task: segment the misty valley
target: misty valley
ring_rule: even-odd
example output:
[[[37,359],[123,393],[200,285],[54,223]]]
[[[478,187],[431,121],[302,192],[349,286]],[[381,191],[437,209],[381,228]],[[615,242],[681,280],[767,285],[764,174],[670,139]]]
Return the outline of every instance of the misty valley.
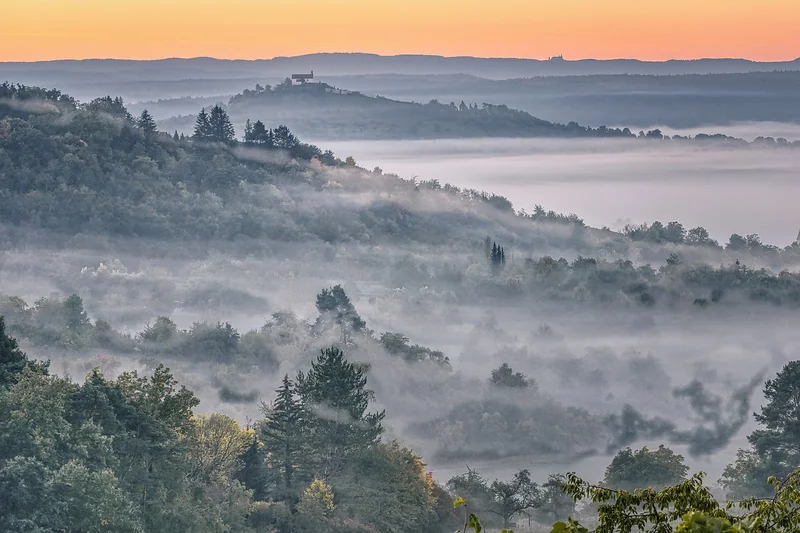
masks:
[[[286,79],[220,98],[212,93],[129,103],[120,96],[94,95],[81,101],[59,89],[6,82],[0,90],[0,532],[259,532],[404,533],[465,531],[753,533],[799,531],[800,474],[800,221],[797,210],[800,140],[762,132],[780,113],[749,99],[747,139],[730,130],[691,135],[663,121],[645,129],[585,124],[498,104],[414,103]],[[791,72],[735,74],[746,89],[772,82],[794,113],[795,94],[784,87]],[[444,81],[406,72],[413,94]],[[626,91],[656,81],[608,73]],[[677,82],[717,87],[720,81],[694,74]],[[68,87],[81,77],[54,70]],[[530,84],[579,82],[531,78]],[[614,101],[635,115],[637,103]],[[493,80],[502,85],[524,84],[524,80]],[[795,132],[787,111],[784,130]]]

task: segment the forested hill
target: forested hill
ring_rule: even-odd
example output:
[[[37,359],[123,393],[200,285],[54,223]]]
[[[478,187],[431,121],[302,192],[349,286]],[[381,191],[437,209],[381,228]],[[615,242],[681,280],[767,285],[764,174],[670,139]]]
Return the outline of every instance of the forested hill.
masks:
[[[583,127],[574,122],[567,125],[541,120],[523,111],[512,109],[505,105],[453,102],[446,104],[433,100],[425,104],[368,96],[361,93],[333,87],[324,83],[310,83],[303,86],[293,85],[289,79],[274,87],[258,85],[232,97],[226,108],[235,124],[241,128],[250,117],[267,117],[281,124],[285,124],[300,135],[320,139],[407,139],[485,137],[622,137],[631,135],[629,130]],[[176,117],[159,122],[159,126],[168,131],[178,130],[188,132],[193,126],[196,115]]]
[[[159,132],[150,114],[145,111],[137,118],[131,117],[120,98],[104,97],[82,104],[57,90],[1,85],[0,93],[0,221],[15,227],[29,227],[74,235],[79,233],[168,239],[274,239],[284,241],[322,240],[328,242],[440,242],[478,232],[483,237],[498,215],[515,221],[515,213],[508,199],[476,191],[467,191],[435,184],[430,194],[421,194],[417,182],[358,168],[352,158],[342,161],[329,152],[302,142],[285,126],[254,121],[246,142],[240,142],[227,114],[219,107],[200,114],[203,119],[191,137]]]
[[[760,137],[749,143],[743,139],[720,134],[699,134],[694,137],[679,136],[667,137],[658,129],[635,132],[626,127],[585,126],[572,121],[565,124],[544,120],[504,104],[479,103],[465,101],[444,103],[434,100],[424,103],[395,100],[379,96],[368,96],[360,92],[337,88],[325,83],[294,85],[290,79],[275,86],[257,84],[230,98],[228,103],[216,102],[226,109],[237,128],[244,128],[248,119],[264,117],[287,126],[300,135],[317,139],[343,140],[442,139],[495,137],[513,138],[644,138],[650,140],[676,140],[686,142],[711,142],[736,147],[759,146],[800,147],[800,141],[790,142],[782,138]],[[197,118],[196,114],[181,115],[190,106],[195,109],[201,105],[209,105],[215,98],[197,99],[188,97],[135,104],[136,110],[148,108],[164,120],[157,122],[163,130],[191,133]]]

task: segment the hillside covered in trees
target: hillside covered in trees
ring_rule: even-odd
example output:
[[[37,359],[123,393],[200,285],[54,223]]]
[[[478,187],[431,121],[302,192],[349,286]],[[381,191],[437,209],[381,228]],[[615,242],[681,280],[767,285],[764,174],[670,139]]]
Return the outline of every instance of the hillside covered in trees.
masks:
[[[721,246],[702,227],[687,229],[678,222],[627,227],[623,234],[586,227],[577,215],[560,215],[536,205],[531,213],[515,209],[506,198],[481,191],[460,189],[434,181],[406,180],[377,168],[371,171],[299,140],[284,124],[268,128],[261,120],[248,120],[241,142],[225,110],[218,106],[199,114],[191,136],[159,132],[147,110],[132,118],[120,99],[104,98],[82,105],[60,92],[6,85],[0,111],[0,216],[5,240],[51,239],[48,234],[91,241],[96,238],[155,239],[166,243],[180,238],[184,247],[210,239],[224,243],[248,242],[252,250],[264,249],[265,242],[347,246],[357,249],[381,246],[447,247],[454,255],[450,259],[430,257],[420,264],[408,257],[387,256],[381,259],[395,265],[395,280],[400,286],[435,278],[459,294],[545,294],[552,298],[642,304],[683,301],[703,307],[720,301],[749,300],[797,306],[797,275],[783,269],[800,258],[798,243],[782,249],[762,243],[757,235],[733,235]],[[492,243],[502,248],[494,255]],[[710,267],[709,260],[724,264]]]
[[[200,400],[157,360],[162,357],[214,358],[225,364],[252,364],[236,346],[250,344],[229,325],[181,331],[165,316],[132,338],[113,331],[103,320],[90,321],[77,294],[61,302],[42,300],[30,308],[20,300],[4,303],[3,313],[12,317],[11,332],[0,316],[0,525],[4,530],[71,531],[174,531],[332,532],[385,531],[401,533],[450,531],[460,523],[456,509],[467,500],[470,513],[482,515],[483,526],[506,529],[525,522],[558,532],[594,524],[655,524],[653,531],[670,532],[662,520],[704,523],[709,518],[742,524],[742,532],[788,533],[796,528],[797,453],[791,420],[797,417],[797,406],[786,400],[797,393],[797,361],[787,365],[763,387],[768,403],[756,417],[763,426],[748,437],[753,449],[741,451],[719,482],[732,497],[758,497],[738,503],[745,514],[724,511],[700,474],[689,479],[684,457],[661,445],[657,450],[624,448],[614,456],[597,486],[570,474],[554,474],[537,481],[526,468],[505,479],[490,480],[471,469],[439,484],[417,454],[386,436],[385,412],[371,405],[387,391],[372,389],[376,367],[363,360],[350,360],[342,349],[359,353],[373,337],[339,286],[318,294],[319,318],[309,331],[316,342],[331,342],[292,376],[284,374],[276,391],[261,403],[259,418],[243,426],[223,413],[198,414]],[[11,335],[14,330],[46,346],[69,338],[106,347],[138,344],[147,356],[143,371],[118,371],[125,358],[95,358],[83,383],[53,374],[47,362],[30,360]],[[533,382],[505,364],[492,373],[487,385],[507,396],[515,390],[536,390]],[[713,417],[720,399],[706,394],[703,383],[694,382],[679,393],[694,396],[694,409]],[[259,332],[276,347],[287,342],[287,329],[276,319]],[[408,348],[407,339],[387,333],[379,339],[390,355]],[[405,364],[450,367],[442,358],[402,357]],[[564,427],[563,415],[576,416],[573,409],[553,414],[571,439],[578,437],[574,428]],[[503,438],[507,430],[495,421],[485,438]],[[233,391],[219,391],[225,402],[251,401]],[[597,419],[595,431],[613,430],[616,421]],[[485,423],[463,406],[464,422]],[[661,504],[653,513],[640,514],[639,506]],[[765,520],[763,529],[747,529],[755,519]],[[769,475],[781,477],[774,489],[765,481]],[[60,320],[61,335],[44,334],[53,329]],[[450,430],[444,441],[451,444],[458,436]],[[468,523],[479,533],[477,516]],[[218,351],[226,345],[235,347],[226,354]]]
[[[575,123],[564,125],[538,119],[525,112],[508,108],[504,105],[455,103],[445,104],[433,100],[425,104],[406,102],[339,89],[323,83],[295,85],[288,79],[275,87],[258,85],[232,97],[226,107],[235,123],[243,124],[248,117],[264,116],[285,124],[301,135],[321,139],[419,139],[467,137],[623,137],[631,134],[620,129],[595,129],[582,127]],[[163,119],[159,125],[166,130],[185,130],[194,116]]]
[[[59,91],[2,84],[0,103],[0,430],[0,529],[11,531],[379,532],[406,533],[452,531],[462,526],[458,496],[492,529],[527,523],[582,533],[570,516],[585,524],[654,520],[653,532],[669,531],[664,513],[699,511],[731,523],[685,462],[712,457],[736,444],[739,432],[750,431],[748,442],[718,479],[716,488],[735,497],[772,495],[767,476],[783,476],[778,498],[752,504],[776,511],[766,531],[794,531],[791,470],[797,465],[796,319],[800,298],[800,242],[781,248],[736,233],[721,245],[703,227],[687,228],[677,221],[627,226],[623,232],[588,227],[581,218],[534,207],[527,213],[502,196],[360,168],[355,161],[301,141],[293,128],[254,113],[240,130],[222,105],[199,111],[189,132],[162,132],[148,110],[132,116],[120,98],[105,97],[82,104]],[[601,485],[590,485],[565,471],[585,458],[609,463]],[[764,401],[753,430],[746,430],[754,394],[763,388]],[[640,517],[636,510],[657,500],[673,506]],[[546,473],[527,468],[531,456],[548,460]],[[614,502],[613,513],[597,512],[600,502]],[[665,448],[639,448],[641,441],[659,441]],[[662,492],[619,492],[648,487]],[[472,462],[491,465],[478,473]]]
[[[751,142],[723,134],[699,134],[693,137],[677,135],[670,137],[655,129],[637,132],[625,127],[585,126],[573,121],[561,123],[539,119],[527,112],[499,104],[431,100],[426,103],[399,100],[340,89],[321,82],[295,86],[289,79],[275,86],[256,84],[255,89],[248,89],[230,98],[225,107],[235,124],[243,128],[247,119],[254,116],[267,116],[304,136],[316,139],[346,140],[478,138],[482,137],[615,138],[638,138],[714,144],[740,148],[752,145],[758,147],[777,147],[800,146],[800,142],[790,142],[783,138],[761,137]],[[160,117],[159,126],[166,130],[188,131],[196,118],[195,114],[181,115],[181,111],[196,99],[187,98],[152,102],[151,106]],[[135,106],[142,109],[149,104],[139,103]]]

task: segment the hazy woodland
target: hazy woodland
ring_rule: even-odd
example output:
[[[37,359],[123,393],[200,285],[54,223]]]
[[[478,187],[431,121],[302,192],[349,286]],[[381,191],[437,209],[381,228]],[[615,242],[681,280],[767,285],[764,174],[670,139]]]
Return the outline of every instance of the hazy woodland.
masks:
[[[58,531],[81,515],[111,522],[118,531],[451,531],[459,527],[451,499],[468,496],[491,529],[534,520],[544,527],[571,514],[592,521],[593,507],[562,506],[560,486],[547,476],[571,472],[613,488],[660,487],[685,480],[686,472],[704,471],[716,495],[764,495],[766,474],[785,475],[800,456],[791,403],[785,433],[769,423],[769,407],[780,403],[765,382],[781,373],[789,391],[799,388],[792,363],[800,359],[800,243],[796,177],[800,148],[772,140],[750,144],[631,138],[492,138],[340,142],[308,137],[288,123],[294,109],[260,115],[255,107],[237,114],[222,93],[263,65],[199,60],[170,76],[215,76],[219,88],[157,108],[95,93],[78,101],[59,91],[3,84],[0,91],[0,334],[0,451],[0,490],[39,478],[50,480],[39,496],[7,498],[0,523],[8,531]],[[792,73],[763,73],[723,81],[747,94],[755,76],[786,98],[779,114],[764,93],[752,95],[754,114],[730,115],[742,102],[726,101],[710,124],[745,120],[791,132],[798,95],[787,89]],[[76,88],[86,74],[107,76],[105,62],[46,66],[0,65],[0,77]],[[632,449],[661,445],[684,457],[652,456],[677,469],[664,478],[648,477],[656,467],[618,478],[612,465]],[[293,403],[275,390],[294,392],[310,434],[281,418]],[[350,393],[345,421],[324,396],[338,387]],[[111,486],[97,503],[81,508],[82,486]],[[172,113],[194,115],[180,133],[155,121]],[[650,79],[621,75],[609,81],[621,95]],[[709,62],[702,72],[747,72],[761,67]],[[617,122],[623,128],[641,103],[622,97]],[[30,359],[50,360],[49,377],[11,348],[12,336]],[[588,68],[579,85],[597,87],[607,70]],[[37,516],[30,510],[56,503],[65,509],[57,518]],[[166,378],[161,363],[200,400],[195,403]],[[142,72],[114,63],[120,86]],[[267,123],[262,136],[243,132],[243,119]],[[275,71],[317,64],[313,62],[270,65]],[[60,500],[60,482],[80,496]],[[669,78],[662,90],[669,96],[680,93]],[[496,81],[512,87],[541,79]],[[164,68],[152,68],[153,92]],[[493,73],[523,72],[515,63]],[[718,82],[698,74],[696,86]],[[653,126],[668,125],[665,110]],[[693,126],[676,117],[673,128]]]

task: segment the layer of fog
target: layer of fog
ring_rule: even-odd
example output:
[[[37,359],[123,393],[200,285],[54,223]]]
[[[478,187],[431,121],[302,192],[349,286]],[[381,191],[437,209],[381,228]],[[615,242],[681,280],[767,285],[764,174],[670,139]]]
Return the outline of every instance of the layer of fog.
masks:
[[[666,135],[695,136],[702,133],[707,134],[714,134],[718,133],[743,139],[751,142],[758,137],[784,138],[791,142],[800,140],[800,125],[793,123],[761,121],[763,122],[742,122],[730,124],[716,125],[711,124],[698,128],[673,128],[666,126],[656,126]],[[647,129],[654,129],[653,126]]]
[[[783,246],[795,241],[800,223],[795,199],[800,197],[800,183],[797,179],[800,152],[793,150],[737,150],[657,144],[618,140],[473,139],[467,140],[345,142],[324,142],[325,146],[342,155],[351,155],[364,167],[382,166],[406,177],[416,176],[421,180],[435,179],[463,187],[482,189],[506,196],[518,207],[530,211],[536,203],[557,211],[576,213],[593,226],[618,229],[628,223],[678,220],[687,227],[703,226],[722,243],[733,233],[758,233],[764,242]]]
[[[667,310],[649,312],[645,318],[635,309],[605,313],[599,308],[566,302],[458,298],[441,279],[397,290],[398,259],[409,251],[400,247],[376,249],[321,244],[285,245],[270,243],[274,252],[265,256],[245,250],[220,252],[197,258],[154,259],[110,249],[104,251],[75,248],[59,252],[43,250],[5,251],[0,258],[3,293],[22,296],[30,303],[42,295],[81,293],[92,318],[108,319],[114,327],[134,333],[160,314],[168,314],[184,329],[194,321],[230,321],[241,333],[262,326],[274,312],[288,309],[312,323],[317,314],[313,301],[318,290],[341,282],[368,326],[376,332],[397,331],[407,335],[413,342],[444,351],[454,364],[452,374],[422,364],[410,365],[373,348],[356,354],[373,365],[369,384],[376,389],[377,407],[387,409],[388,438],[397,438],[423,454],[439,480],[463,471],[466,463],[490,476],[502,477],[519,468],[529,468],[541,479],[551,472],[571,470],[597,481],[610,460],[605,440],[577,445],[590,456],[579,459],[553,454],[530,453],[503,459],[438,460],[438,443],[411,430],[417,423],[453,416],[452,410],[465,402],[491,400],[495,395],[486,382],[491,370],[505,361],[535,380],[541,394],[563,405],[580,407],[599,417],[620,412],[629,403],[648,417],[663,416],[684,431],[702,422],[693,417],[688,401],[673,397],[673,390],[698,378],[724,397],[765,368],[773,375],[786,361],[800,357],[793,311],[764,309],[719,310],[707,316]],[[222,379],[243,393],[255,391],[253,398],[270,400],[281,376],[305,367],[316,350],[284,346],[277,355],[283,361],[278,373],[233,373],[217,364],[167,358],[176,375],[202,398],[201,411],[222,411],[244,422],[259,417],[258,402],[231,405],[219,399],[217,383]],[[693,470],[704,469],[715,482],[753,427],[751,419],[713,454],[687,458]],[[25,346],[33,354],[54,357],[54,371],[67,372],[78,379],[87,371],[95,353],[73,354]],[[534,393],[502,393],[505,402],[521,406],[543,401]],[[413,253],[417,261],[453,260],[434,247]],[[633,445],[667,443],[685,455],[689,450],[667,434],[660,439],[639,439]],[[144,369],[136,355],[111,354],[123,362],[122,369]],[[536,334],[542,323],[551,326],[556,336],[549,340]],[[756,392],[750,411],[763,403]]]
[[[602,437],[590,442],[575,429],[574,446],[566,455],[520,450],[507,459],[439,459],[440,441],[415,429],[418,423],[448,421],[462,405],[476,401],[495,402],[499,396],[512,408],[551,403],[581,408],[599,420],[632,405],[646,418],[661,416],[683,433],[704,423],[674,391],[698,377],[719,395],[728,395],[766,368],[770,377],[787,361],[799,358],[795,311],[761,306],[715,307],[707,313],[691,306],[643,311],[639,307],[606,309],[596,305],[546,299],[481,297],[464,288],[469,284],[418,274],[450,263],[463,271],[471,263],[487,269],[472,242],[480,244],[487,226],[465,228],[464,237],[432,245],[394,245],[262,242],[260,248],[210,243],[191,249],[185,243],[129,242],[83,234],[63,250],[28,247],[0,252],[0,284],[3,294],[23,296],[29,303],[51,292],[63,296],[76,292],[83,297],[92,319],[106,319],[115,327],[134,334],[159,315],[169,315],[184,329],[196,321],[228,321],[242,333],[263,325],[274,312],[290,309],[307,322],[316,319],[315,296],[322,288],[341,283],[371,330],[403,332],[415,343],[443,351],[453,361],[453,374],[424,364],[410,365],[372,345],[352,355],[371,363],[370,384],[376,391],[377,407],[387,409],[387,438],[397,438],[421,452],[439,480],[464,470],[466,462],[491,477],[502,477],[519,468],[529,468],[541,479],[551,472],[573,470],[596,481],[611,458]],[[661,188],[686,188],[702,177],[712,199],[734,186],[747,187],[757,169],[767,169],[768,183],[791,186],[789,167],[798,160],[787,151],[732,151],[655,147],[637,142],[467,140],[462,141],[344,144],[335,149],[341,156],[352,154],[365,166],[379,165],[389,170],[507,194],[519,208],[542,202],[547,208],[577,212],[591,223],[602,224],[598,203],[613,217],[628,213],[631,203],[648,217],[707,226],[720,240],[731,232],[760,232],[766,241],[778,243],[759,225],[776,200],[747,193],[737,200],[749,218],[731,227],[718,219],[720,203],[707,200],[696,210],[689,219],[671,211],[683,193],[677,190],[660,217],[657,205],[667,197]],[[308,347],[289,346],[277,349],[281,365],[277,372],[244,372],[217,364],[176,358],[165,361],[202,400],[201,411],[223,411],[243,422],[259,417],[257,398],[270,400],[281,376],[306,367],[318,348],[331,340],[324,337]],[[688,456],[690,448],[671,430],[654,440],[645,434],[631,445],[666,443],[686,456],[693,470],[704,469],[713,483],[754,426],[751,420],[718,440],[711,455]],[[365,187],[342,192],[318,191],[294,198],[301,209],[330,211],[330,224],[338,224],[342,212],[330,209],[333,204],[375,202],[385,191],[368,189],[372,174],[358,178],[338,170],[332,180],[365,180]],[[512,235],[521,256],[575,255],[568,246],[532,249],[533,236],[553,230],[494,212],[495,231]],[[534,379],[542,394],[497,392],[486,383],[492,369],[505,362]],[[53,369],[80,378],[94,361],[94,352],[74,354],[25,346],[32,354],[54,357]],[[228,384],[254,401],[234,404],[221,401],[218,383]],[[450,207],[441,198],[426,195],[417,200],[416,209],[447,211]],[[138,355],[110,354],[123,360],[122,369],[144,368]],[[536,177],[529,201],[514,191],[526,190],[527,175]],[[537,333],[542,324],[551,326],[557,337],[548,340]],[[746,413],[763,403],[757,392]],[[549,426],[530,430],[550,437]],[[564,195],[545,197],[549,186]],[[793,188],[781,192],[790,202]]]

